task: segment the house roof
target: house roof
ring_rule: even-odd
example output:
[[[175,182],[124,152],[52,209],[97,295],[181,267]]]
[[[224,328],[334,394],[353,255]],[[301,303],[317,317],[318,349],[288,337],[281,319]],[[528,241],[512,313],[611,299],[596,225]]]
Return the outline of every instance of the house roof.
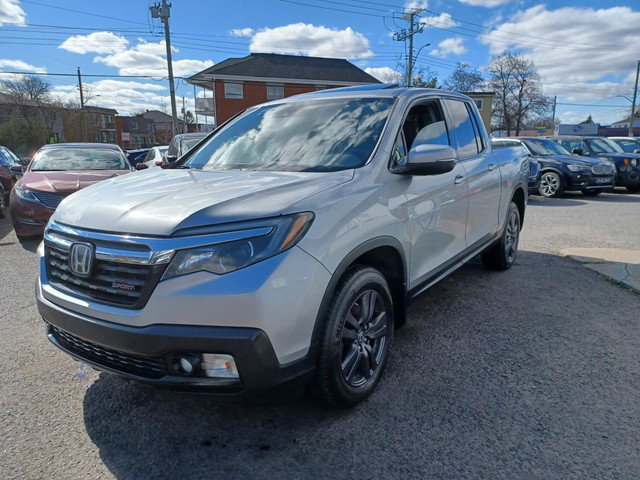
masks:
[[[380,83],[378,80],[344,59],[311,57],[303,56],[259,53],[254,53],[242,58],[232,58],[225,60],[194,75],[187,80],[190,83],[197,83],[208,80],[212,77],[243,77],[247,79],[279,79],[295,81],[334,82],[345,84]]]
[[[148,110],[141,114],[143,118],[152,120],[156,123],[172,123],[172,116],[158,110]],[[182,120],[178,119],[178,123],[181,124],[185,123]]]

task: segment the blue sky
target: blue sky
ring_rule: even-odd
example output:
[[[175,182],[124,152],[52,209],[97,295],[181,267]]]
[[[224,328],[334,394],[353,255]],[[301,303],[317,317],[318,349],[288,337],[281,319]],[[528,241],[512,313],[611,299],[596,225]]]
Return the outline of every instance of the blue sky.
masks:
[[[538,2],[526,0],[435,0],[423,1],[363,0],[267,0],[257,1],[173,0],[170,18],[175,76],[186,77],[230,57],[241,57],[253,52],[271,52],[345,58],[381,79],[391,78],[405,60],[406,43],[394,40],[393,33],[409,28],[402,15],[413,8],[425,8],[419,17],[425,29],[414,37],[414,46],[419,52],[416,67],[433,71],[443,82],[459,61],[484,70],[491,57],[507,48],[532,58],[542,77],[545,94],[558,97],[557,117],[566,122],[582,121],[590,114],[603,125],[627,116],[631,102],[620,95],[631,96],[637,62],[640,58],[640,2],[633,0]],[[149,16],[149,1],[134,0],[101,2],[82,0],[0,0],[0,72],[20,71],[74,74],[79,66],[91,94],[89,103],[118,109],[121,115],[152,108],[169,109],[169,91],[166,70],[164,36],[160,21]],[[78,100],[77,77],[46,76],[63,101]],[[184,95],[186,108],[193,109],[194,88],[178,78],[176,83],[179,109]]]

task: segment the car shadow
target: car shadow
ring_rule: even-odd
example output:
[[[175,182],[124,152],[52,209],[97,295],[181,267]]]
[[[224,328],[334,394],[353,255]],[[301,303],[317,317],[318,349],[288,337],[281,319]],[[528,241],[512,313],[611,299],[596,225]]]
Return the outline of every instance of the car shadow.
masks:
[[[122,381],[102,372],[86,391],[82,405],[86,430],[109,471],[120,480],[147,478],[285,478],[289,479],[365,477],[374,478],[430,478],[473,477],[479,466],[500,465],[504,473],[522,468],[515,457],[528,459],[527,467],[541,472],[557,458],[572,458],[572,463],[624,469],[630,465],[615,465],[607,452],[630,447],[617,422],[607,422],[598,412],[603,389],[626,388],[637,361],[632,349],[612,363],[592,362],[623,329],[618,325],[635,318],[636,304],[629,299],[622,308],[619,296],[628,294],[567,258],[520,250],[516,265],[505,273],[485,270],[477,258],[421,295],[410,307],[407,325],[396,331],[391,358],[382,381],[370,399],[349,410],[330,410],[301,395],[281,405],[224,405],[204,396],[187,395]],[[594,439],[596,456],[593,449],[578,452],[570,447],[584,438]],[[600,369],[597,382],[574,380],[595,365]],[[559,477],[571,476],[570,465],[556,472]],[[635,405],[625,400],[624,408],[636,412]],[[592,291],[588,297],[575,295],[576,291]],[[576,330],[586,330],[589,335],[576,335]],[[513,449],[519,456],[505,454]],[[638,413],[631,420],[640,422]],[[552,438],[563,438],[559,445]]]
[[[42,236],[32,237],[20,240],[15,234],[9,212],[7,212],[7,216],[0,220],[0,246],[12,245],[19,242],[23,249],[35,253],[39,244],[42,240]]]

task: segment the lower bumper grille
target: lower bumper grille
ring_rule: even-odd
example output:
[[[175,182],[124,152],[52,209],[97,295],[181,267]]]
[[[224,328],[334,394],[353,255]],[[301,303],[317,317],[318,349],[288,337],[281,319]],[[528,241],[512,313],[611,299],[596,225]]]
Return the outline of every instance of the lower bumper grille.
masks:
[[[55,343],[64,349],[80,358],[85,360],[98,366],[103,366],[118,372],[126,373],[152,379],[158,379],[167,375],[166,362],[161,358],[153,358],[136,356],[97,345],[79,338],[54,326],[49,324],[47,328],[49,335]]]

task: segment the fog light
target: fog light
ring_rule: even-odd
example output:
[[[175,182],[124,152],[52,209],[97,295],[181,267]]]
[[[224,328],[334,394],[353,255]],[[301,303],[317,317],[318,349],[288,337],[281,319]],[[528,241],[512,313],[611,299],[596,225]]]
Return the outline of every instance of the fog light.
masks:
[[[201,364],[200,358],[198,356],[190,354],[178,354],[174,356],[173,363],[173,369],[182,375],[188,376],[192,375],[197,372]]]
[[[202,355],[201,367],[206,377],[224,378],[239,379],[239,376],[234,358],[231,355],[206,353]]]

